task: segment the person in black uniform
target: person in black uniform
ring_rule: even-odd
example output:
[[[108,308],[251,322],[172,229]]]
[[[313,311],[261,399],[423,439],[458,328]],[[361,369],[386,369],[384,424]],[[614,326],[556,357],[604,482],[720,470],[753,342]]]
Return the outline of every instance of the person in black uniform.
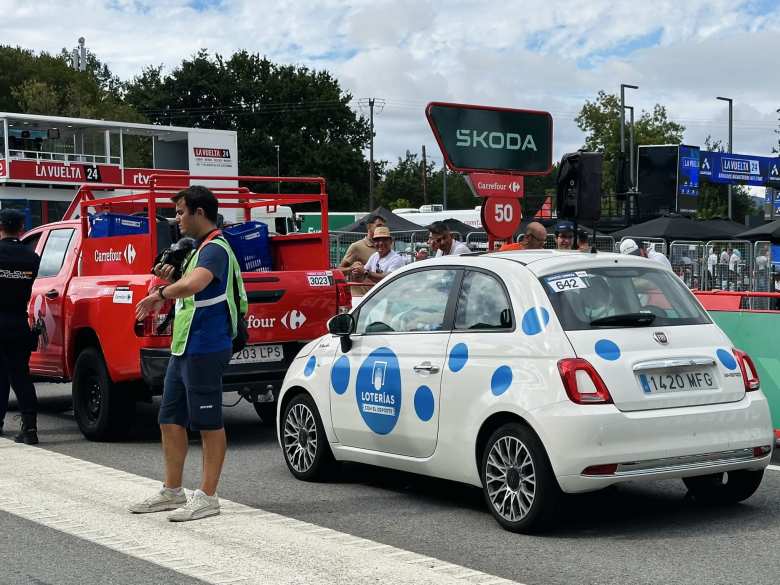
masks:
[[[33,283],[38,273],[40,258],[33,250],[21,243],[19,239],[24,223],[24,214],[12,209],[1,209],[0,214],[0,433],[8,405],[10,388],[12,387],[17,398],[22,421],[20,432],[14,437],[17,443],[37,444],[37,398],[29,370],[29,357],[38,339],[30,330],[27,313]]]

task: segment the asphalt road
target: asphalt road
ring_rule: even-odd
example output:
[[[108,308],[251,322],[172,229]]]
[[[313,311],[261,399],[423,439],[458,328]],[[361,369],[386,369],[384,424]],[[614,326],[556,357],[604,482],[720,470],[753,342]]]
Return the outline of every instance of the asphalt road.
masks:
[[[642,485],[627,485],[565,500],[562,524],[544,536],[514,535],[499,528],[484,505],[480,490],[471,487],[362,465],[343,465],[337,478],[329,483],[306,483],[293,480],[283,461],[273,431],[261,426],[251,405],[244,403],[225,411],[229,450],[219,494],[234,501],[532,585],[581,583],[626,584],[776,583],[780,565],[774,543],[780,539],[780,471],[768,471],[759,492],[743,504],[727,508],[707,508],[687,498],[682,482],[674,481]],[[92,443],[81,437],[72,415],[68,385],[39,385],[41,448],[152,478],[161,476],[161,455],[155,405],[139,404],[135,429],[127,441],[116,443]],[[193,436],[185,476],[185,487],[196,487],[200,454],[197,436]],[[0,533],[15,524],[0,516]],[[6,418],[6,433],[13,429],[12,411]],[[16,563],[14,570],[24,575],[25,567]],[[233,395],[225,395],[226,402],[233,402]],[[22,545],[33,547],[35,539]]]

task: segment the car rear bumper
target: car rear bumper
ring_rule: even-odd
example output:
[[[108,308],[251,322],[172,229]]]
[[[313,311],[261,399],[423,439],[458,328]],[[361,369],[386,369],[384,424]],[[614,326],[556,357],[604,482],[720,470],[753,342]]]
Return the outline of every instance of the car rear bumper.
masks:
[[[235,391],[246,393],[265,394],[268,390],[272,390],[274,398],[277,397],[287,370],[303,343],[285,343],[284,348],[285,360],[278,362],[246,364],[232,364],[228,366],[223,377],[223,388],[225,392]],[[161,394],[171,351],[167,349],[155,348],[141,348],[140,353],[141,371],[144,382],[151,389],[153,394]]]
[[[769,464],[772,454],[753,454],[754,447],[774,447],[774,437],[767,401],[761,392],[754,392],[733,403],[632,412],[621,412],[612,405],[577,405],[573,403],[559,403],[534,412],[534,418],[560,485],[565,492],[581,492],[595,490],[618,482],[641,479],[648,480],[686,477],[739,469],[762,469]],[[590,467],[616,464],[617,468],[609,473],[583,472]]]

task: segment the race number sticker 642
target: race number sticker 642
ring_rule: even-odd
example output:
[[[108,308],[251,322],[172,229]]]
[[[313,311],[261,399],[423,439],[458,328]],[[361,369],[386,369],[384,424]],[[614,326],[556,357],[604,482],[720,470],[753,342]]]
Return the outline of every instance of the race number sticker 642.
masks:
[[[578,275],[574,273],[568,273],[566,274],[559,274],[545,279],[548,285],[553,292],[558,293],[573,290],[588,288],[587,283]]]

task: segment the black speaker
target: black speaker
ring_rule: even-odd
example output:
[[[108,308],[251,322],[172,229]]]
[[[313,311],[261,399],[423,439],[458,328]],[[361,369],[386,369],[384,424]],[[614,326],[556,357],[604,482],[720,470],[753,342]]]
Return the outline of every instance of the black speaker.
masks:
[[[603,154],[579,151],[566,154],[562,157],[557,176],[557,211],[560,218],[576,218],[577,220],[596,221],[600,219],[601,211],[601,187],[603,163]]]

